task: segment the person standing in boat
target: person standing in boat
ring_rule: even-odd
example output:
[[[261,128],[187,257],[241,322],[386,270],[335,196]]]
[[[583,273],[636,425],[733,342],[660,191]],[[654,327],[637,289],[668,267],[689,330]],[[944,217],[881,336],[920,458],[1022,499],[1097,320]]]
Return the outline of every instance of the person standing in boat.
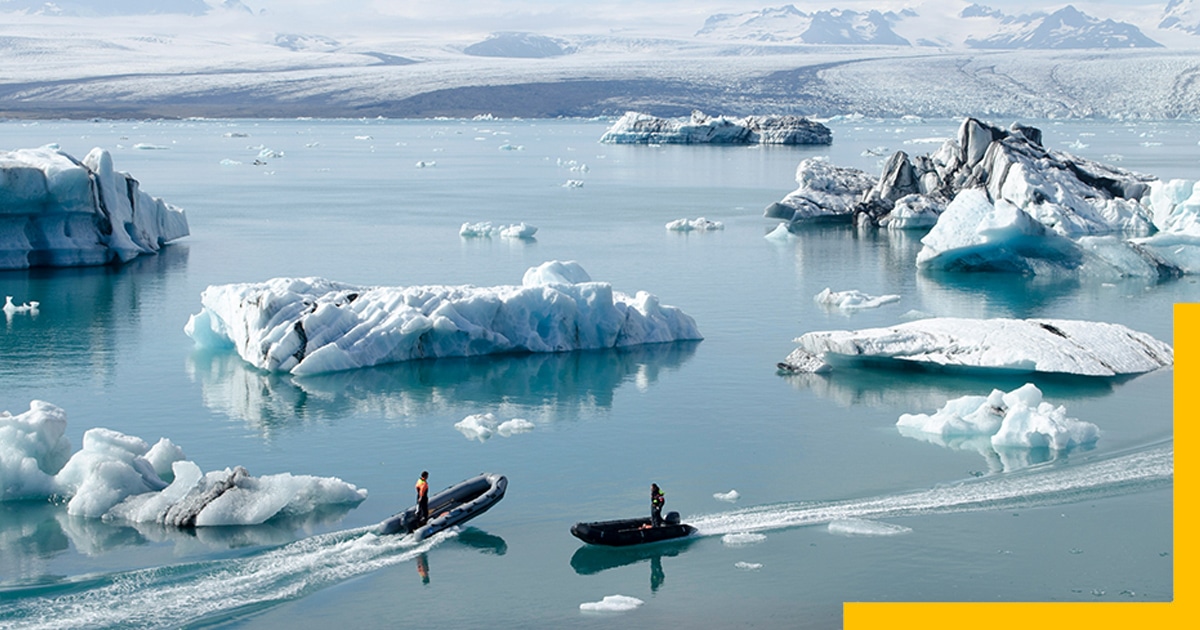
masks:
[[[415,485],[417,496],[417,517],[419,525],[424,525],[428,519],[428,471],[423,471]]]
[[[651,527],[659,527],[662,523],[662,517],[661,512],[665,502],[665,496],[656,483],[652,483],[650,492],[651,510]]]

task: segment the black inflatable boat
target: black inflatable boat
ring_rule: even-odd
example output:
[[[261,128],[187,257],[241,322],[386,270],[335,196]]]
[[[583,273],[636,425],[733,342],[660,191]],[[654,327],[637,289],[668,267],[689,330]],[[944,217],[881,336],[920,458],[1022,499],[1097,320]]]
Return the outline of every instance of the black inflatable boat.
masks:
[[[446,529],[470,520],[485,512],[502,499],[506,491],[507,481],[505,476],[492,473],[481,473],[429,497],[429,519],[423,524],[418,522],[416,505],[381,522],[378,532],[383,535],[412,533],[419,540]]]
[[[652,527],[650,518],[640,518],[575,524],[571,529],[572,535],[589,544],[611,546],[625,546],[657,542],[681,538],[694,534],[697,530],[692,526],[681,523],[678,512],[669,512],[663,522],[657,527]]]

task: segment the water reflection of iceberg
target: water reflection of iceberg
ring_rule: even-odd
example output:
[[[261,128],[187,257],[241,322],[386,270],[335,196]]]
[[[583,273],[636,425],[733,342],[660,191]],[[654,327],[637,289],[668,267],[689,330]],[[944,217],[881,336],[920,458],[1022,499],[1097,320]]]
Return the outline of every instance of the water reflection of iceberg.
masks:
[[[0,503],[0,565],[5,568],[4,582],[46,575],[44,564],[48,559],[73,547],[80,553],[90,556],[99,556],[118,550],[158,543],[172,544],[184,550],[194,547],[219,550],[253,546],[271,546],[289,543],[299,538],[298,533],[341,520],[352,506],[329,506],[298,517],[278,517],[261,525],[189,528],[170,527],[154,523],[109,522],[98,519],[69,516],[64,506],[45,502],[19,502],[15,503]],[[494,540],[476,544],[495,548]]]
[[[1130,377],[1101,379],[1066,375],[1040,374],[1008,374],[1001,372],[983,375],[897,370],[876,370],[853,368],[845,368],[827,373],[814,374],[804,373],[788,374],[782,378],[797,388],[807,389],[844,407],[859,406],[912,409],[937,408],[950,399],[993,389],[1011,390],[1032,381],[1049,397],[1067,400],[1075,398],[1092,398],[1113,394],[1116,386]]]
[[[945,436],[929,433],[905,426],[896,426],[901,436],[915,439],[954,450],[977,452],[983,457],[987,465],[986,473],[1010,472],[1054,460],[1066,460],[1069,454],[1075,451],[1084,452],[1094,449],[1094,445],[1084,445],[1068,450],[1059,451],[1046,447],[1022,448],[997,448],[993,446],[989,435]]]
[[[258,371],[246,365],[235,353],[195,352],[188,360],[190,378],[201,383],[205,405],[266,431],[300,420],[357,414],[375,414],[390,418],[402,418],[444,410],[450,406],[475,403],[520,405],[555,409],[555,417],[570,417],[573,410],[610,406],[616,389],[629,382],[643,389],[657,381],[663,371],[679,369],[694,353],[700,342],[693,341],[645,345],[607,350],[420,360],[304,377]]]
[[[139,331],[143,312],[151,304],[163,300],[171,276],[186,268],[189,250],[184,244],[163,247],[156,255],[141,256],[121,266],[82,267],[58,269],[39,268],[0,273],[0,299],[11,294],[17,302],[39,301],[39,318],[17,317],[10,322],[0,322],[0,355],[5,359],[0,368],[0,376],[12,375],[45,386],[65,382],[75,384],[81,379],[109,379],[114,369],[119,349],[130,344]]]

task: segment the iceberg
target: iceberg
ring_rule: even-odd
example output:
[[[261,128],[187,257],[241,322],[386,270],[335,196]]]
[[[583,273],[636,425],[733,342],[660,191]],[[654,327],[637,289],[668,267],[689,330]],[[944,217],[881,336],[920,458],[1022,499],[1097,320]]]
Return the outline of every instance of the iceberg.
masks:
[[[600,602],[586,602],[579,605],[580,610],[586,612],[626,612],[635,609],[645,603],[641,600],[633,597],[618,594],[605,596]]]
[[[152,446],[139,438],[99,426],[85,431],[81,450],[73,454],[66,436],[66,412],[51,403],[33,400],[28,411],[15,416],[6,411],[0,413],[0,501],[67,499],[67,513],[73,516],[185,527],[261,524],[276,518],[308,514],[334,506],[354,505],[364,500],[368,492],[338,479],[286,474],[253,477],[242,467],[205,473],[193,462],[186,459],[182,450],[164,437]]]
[[[81,161],[49,144],[40,148],[0,152],[0,270],[36,267],[65,267],[127,262],[136,256],[156,252],[167,243],[189,234],[184,211],[140,190],[138,181],[128,174],[115,171],[110,152],[96,147]]]
[[[832,143],[832,132],[826,126],[803,117],[790,115],[752,116],[737,118],[722,116],[713,117],[696,110],[688,120],[661,118],[643,113],[630,111],[617,120],[601,137],[600,142],[618,144],[771,144],[794,145],[827,145]]]
[[[822,372],[842,366],[906,368],[910,367],[954,371],[981,371],[1015,373],[1050,373],[1100,377],[1141,374],[1174,364],[1172,346],[1147,335],[1117,324],[1076,320],[1046,319],[990,319],[932,318],[903,323],[892,327],[847,331],[822,331],[806,333],[795,340],[799,345],[778,367],[784,372]]]
[[[464,238],[491,238],[494,234],[504,238],[527,240],[533,239],[538,229],[537,227],[522,222],[517,224],[496,226],[489,222],[482,222],[476,223],[464,222],[460,228],[459,235]]]
[[[902,414],[896,424],[901,435],[952,449],[978,452],[988,462],[989,472],[1009,471],[1060,458],[1073,449],[1091,447],[1099,438],[1101,432],[1095,424],[1068,417],[1064,407],[1053,405],[1043,400],[1041,391],[1030,382],[1009,392],[994,389],[988,396],[970,395],[949,400],[933,414]]]
[[[265,282],[209,286],[201,295],[202,310],[189,318],[184,331],[202,348],[234,348],[244,361],[262,370],[303,375],[352,369],[415,359],[513,353],[554,352],[634,346],[644,344],[703,339],[693,319],[676,307],[661,304],[656,296],[640,290],[634,297],[614,291],[609,283],[595,282],[577,262],[552,261],[527,270],[520,286],[475,287],[468,286],[361,287],[319,278],[276,278]]]
[[[1095,443],[1100,435],[1099,428],[1094,424],[1066,416],[1065,408],[1044,401],[1041,390],[1031,383],[1009,392],[994,390],[987,396],[965,396],[949,401],[934,414],[902,414],[896,425],[945,438],[980,435],[988,437],[993,448],[1047,448],[1058,451]]]
[[[690,220],[686,218],[677,219],[666,224],[666,229],[670,231],[686,232],[695,231],[716,231],[724,229],[724,224],[719,221],[712,221],[703,217]]]
[[[876,308],[885,304],[892,303],[900,300],[900,295],[872,296],[857,290],[852,290],[835,292],[827,287],[815,296],[814,300],[821,305],[846,311]]]
[[[764,212],[765,217],[785,221],[791,226],[810,223],[837,222],[850,222],[860,197],[874,185],[874,178],[862,170],[831,165],[826,158],[809,158],[800,162],[796,170],[795,179],[799,187],[780,201],[772,204]]]

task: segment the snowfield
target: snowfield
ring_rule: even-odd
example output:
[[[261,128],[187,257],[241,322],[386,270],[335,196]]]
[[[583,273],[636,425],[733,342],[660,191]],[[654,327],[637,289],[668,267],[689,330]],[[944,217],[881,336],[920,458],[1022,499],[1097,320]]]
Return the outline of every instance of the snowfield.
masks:
[[[355,117],[366,116],[410,117],[495,115],[529,117],[619,115],[630,109],[658,116],[686,116],[696,107],[734,117],[756,114],[828,116],[837,114],[1059,118],[1167,119],[1200,116],[1200,82],[1194,81],[1198,37],[1183,35],[1192,48],[983,51],[922,45],[834,45],[724,39],[686,35],[583,34],[558,36],[563,54],[543,58],[483,56],[469,52],[482,38],[476,34],[411,34],[385,30],[350,37],[272,30],[273,24],[231,16],[167,17],[74,19],[7,14],[0,32],[0,114],[23,117],[260,117],[275,116]],[[194,20],[195,28],[181,29],[181,20]]]

